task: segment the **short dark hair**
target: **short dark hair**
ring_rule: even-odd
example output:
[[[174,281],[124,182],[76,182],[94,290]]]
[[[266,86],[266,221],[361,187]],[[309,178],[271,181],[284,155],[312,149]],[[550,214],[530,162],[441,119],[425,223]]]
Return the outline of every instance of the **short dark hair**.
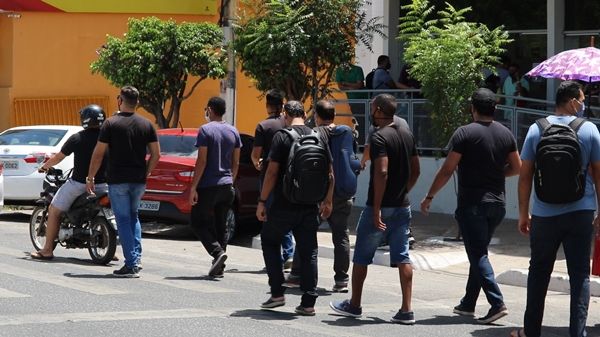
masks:
[[[216,96],[214,96],[209,99],[207,103],[207,107],[208,107],[216,114],[220,116],[224,115],[226,111],[226,104],[225,100],[220,97]]]
[[[379,94],[373,99],[373,103],[375,106],[380,108],[386,117],[392,117],[396,114],[397,105],[395,97],[389,94]]]
[[[496,108],[496,95],[492,91],[487,88],[478,88],[472,95],[470,99],[471,102],[476,111],[481,115],[489,116],[493,116],[495,112]]]
[[[580,90],[582,90],[582,86],[578,82],[572,81],[562,81],[559,86],[556,93],[556,97],[555,101],[557,106],[561,106],[569,101],[574,98],[578,100],[580,95]]]
[[[274,89],[272,89],[266,92],[266,104],[271,106],[278,107],[280,110],[283,103],[283,96],[280,90]]]
[[[300,117],[304,117],[305,111],[304,112],[304,107],[301,102],[293,100],[288,102],[284,105],[284,109],[287,115],[293,118]]]
[[[315,112],[321,119],[328,121],[331,120],[334,120],[335,116],[335,108],[333,104],[329,101],[327,100],[320,100],[316,103]]]
[[[127,86],[123,86],[120,90],[120,96],[121,98],[125,103],[126,104],[130,106],[135,106],[138,104],[139,96],[139,91],[135,87],[128,85]]]
[[[378,67],[379,66],[384,64],[384,63],[389,61],[389,56],[385,55],[380,55],[377,60]]]

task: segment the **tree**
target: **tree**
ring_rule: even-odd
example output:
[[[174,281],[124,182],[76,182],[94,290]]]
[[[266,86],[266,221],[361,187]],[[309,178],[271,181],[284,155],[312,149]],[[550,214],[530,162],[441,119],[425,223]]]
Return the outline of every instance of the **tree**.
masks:
[[[356,45],[362,43],[371,50],[373,34],[385,35],[382,30],[385,26],[379,23],[379,18],[367,19],[366,14],[361,8],[365,0],[244,0],[245,10],[235,30],[234,47],[241,62],[243,72],[249,77],[253,79],[258,90],[264,92],[272,88],[277,88],[284,91],[289,99],[305,101],[310,97],[313,101],[327,97],[331,92],[330,86],[335,69],[339,66],[352,64]]]
[[[219,27],[211,23],[185,23],[177,24],[173,20],[162,21],[154,16],[140,19],[130,18],[128,24],[128,31],[122,39],[107,35],[107,42],[99,51],[99,58],[91,64],[92,73],[99,73],[116,86],[133,85],[140,91],[140,105],[155,116],[157,125],[161,128],[178,126],[179,120],[179,112],[182,102],[190,97],[200,82],[209,77],[214,79],[226,77],[226,51],[223,45],[223,34]],[[186,93],[189,76],[198,77]],[[170,107],[166,108],[166,101],[170,101]]]
[[[483,24],[465,21],[464,14],[472,9],[469,7],[458,10],[446,2],[446,9],[438,12],[440,19],[429,19],[434,10],[427,0],[412,0],[411,4],[402,7],[408,11],[406,16],[400,19],[400,39],[406,41],[404,60],[411,65],[410,75],[421,82],[423,95],[431,102],[432,133],[436,136],[436,142],[439,147],[444,147],[456,128],[470,121],[470,115],[465,110],[469,97],[483,80],[482,68],[494,69],[503,51],[502,46],[511,41],[508,37],[508,33],[500,27],[490,30]]]

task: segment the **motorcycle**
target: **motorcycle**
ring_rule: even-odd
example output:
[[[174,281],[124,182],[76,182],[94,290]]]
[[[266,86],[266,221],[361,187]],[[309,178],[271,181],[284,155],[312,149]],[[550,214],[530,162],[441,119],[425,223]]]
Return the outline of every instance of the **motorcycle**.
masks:
[[[108,264],[114,257],[117,244],[117,230],[115,217],[110,207],[110,202],[107,192],[95,194],[84,193],[76,198],[68,211],[62,213],[59,220],[59,231],[58,236],[54,243],[53,248],[59,244],[67,249],[78,248],[87,248],[94,263],[101,264]],[[58,190],[69,178],[70,171],[64,175],[61,169],[50,168],[46,173],[44,184],[44,191],[40,193],[40,197],[37,201],[31,217],[29,229],[31,242],[36,250],[41,250],[45,244],[46,225],[48,217],[48,209],[54,196]]]

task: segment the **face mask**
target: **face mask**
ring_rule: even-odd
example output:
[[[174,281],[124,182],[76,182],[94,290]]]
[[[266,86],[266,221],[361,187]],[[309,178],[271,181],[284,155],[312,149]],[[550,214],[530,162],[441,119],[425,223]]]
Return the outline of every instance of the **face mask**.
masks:
[[[378,127],[375,121],[374,115],[373,114],[369,114],[369,120],[370,124],[376,127]]]
[[[576,111],[576,116],[579,117],[583,117],[584,115],[585,107],[585,103],[583,102],[582,101],[580,109]]]

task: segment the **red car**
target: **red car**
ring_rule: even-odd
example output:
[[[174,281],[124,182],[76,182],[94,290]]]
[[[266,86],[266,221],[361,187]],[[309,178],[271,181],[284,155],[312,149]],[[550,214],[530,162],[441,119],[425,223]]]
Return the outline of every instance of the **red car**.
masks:
[[[196,140],[198,129],[186,128],[178,128],[157,130],[161,153],[159,162],[147,180],[146,191],[140,204],[139,214],[142,221],[154,221],[169,224],[189,224],[191,208],[189,203],[190,185],[197,155],[197,149],[194,145]],[[227,215],[227,224],[229,233],[229,239],[233,238],[237,224],[244,221],[256,221],[255,212],[259,195],[259,173],[251,163],[251,154],[253,143],[253,137],[245,134],[241,134],[242,145],[238,175],[235,184],[236,194],[233,210]],[[211,196],[199,196],[199,198]]]

